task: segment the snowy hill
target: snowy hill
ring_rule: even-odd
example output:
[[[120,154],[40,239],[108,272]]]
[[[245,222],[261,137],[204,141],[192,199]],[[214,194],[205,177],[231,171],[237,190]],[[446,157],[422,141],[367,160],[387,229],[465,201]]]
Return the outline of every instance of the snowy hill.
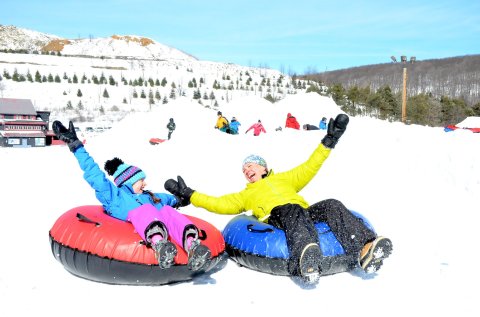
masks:
[[[379,317],[432,316],[479,316],[475,292],[470,289],[480,283],[480,277],[472,267],[477,261],[476,253],[480,198],[480,166],[479,133],[445,133],[443,129],[393,123],[368,118],[352,117],[345,134],[317,175],[300,193],[310,204],[328,198],[339,199],[350,208],[366,216],[378,232],[392,239],[395,251],[376,275],[367,277],[357,271],[322,277],[314,289],[302,288],[288,277],[271,275],[240,267],[230,260],[218,271],[197,277],[193,281],[156,287],[107,285],[79,278],[67,272],[53,255],[48,240],[48,233],[55,221],[66,211],[77,206],[99,204],[94,192],[84,179],[77,162],[66,146],[54,146],[39,148],[0,148],[0,162],[3,168],[0,189],[7,208],[2,209],[4,228],[0,232],[0,238],[4,258],[0,272],[0,316],[42,315],[78,317],[93,312],[97,315],[139,316],[159,311],[164,315],[179,315],[208,310],[211,316],[244,316],[247,310],[254,315],[338,315]],[[223,112],[236,115],[242,123],[240,134],[235,136],[225,134],[213,129],[215,113],[184,96],[146,112],[131,113],[111,129],[88,140],[85,147],[99,165],[116,156],[143,169],[147,176],[148,189],[162,192],[165,179],[182,175],[190,188],[207,194],[220,195],[243,190],[246,182],[241,169],[241,161],[251,153],[262,155],[275,172],[285,171],[305,161],[323,137],[324,131],[302,131],[285,129],[281,132],[271,131],[271,127],[285,122],[282,113],[293,106],[300,123],[317,121],[319,112],[336,113],[341,111],[330,99],[314,93],[297,94],[286,97],[274,105],[257,96],[238,97],[224,106]],[[191,205],[180,209],[183,213],[204,219],[222,230],[234,216],[214,214]],[[153,147],[147,141],[151,136],[166,137],[166,124],[171,116],[178,123],[171,140]],[[257,137],[244,133],[249,122],[259,116],[266,122],[268,132]],[[119,298],[147,299],[129,304],[119,304]],[[194,310],[179,310],[187,304]],[[24,240],[31,239],[33,246]]]
[[[6,26],[0,25],[0,50],[11,50],[40,51],[42,47],[46,46],[49,42],[60,39],[59,37],[26,29],[20,28],[13,26]]]
[[[110,38],[94,39],[68,40],[14,27],[2,27],[0,33],[1,44],[0,63],[0,97],[30,99],[37,110],[52,111],[54,116],[76,121],[97,121],[106,116],[116,122],[130,112],[149,111],[183,96],[195,101],[201,106],[215,110],[221,110],[234,100],[245,97],[280,100],[289,95],[304,93],[307,87],[304,82],[297,81],[275,70],[243,66],[227,63],[200,61],[178,50],[139,36],[114,36]],[[38,51],[61,52],[61,54],[33,53]],[[26,51],[19,53],[19,48]],[[13,54],[10,50],[18,50]]]
[[[139,36],[127,35],[126,36],[116,35],[106,38],[70,39],[62,39],[59,37],[13,26],[0,26],[0,50],[6,51],[11,50],[19,50],[54,53],[63,55],[92,57],[113,58],[130,58],[154,60],[174,60],[193,61],[197,59],[179,50],[157,42],[151,39]]]

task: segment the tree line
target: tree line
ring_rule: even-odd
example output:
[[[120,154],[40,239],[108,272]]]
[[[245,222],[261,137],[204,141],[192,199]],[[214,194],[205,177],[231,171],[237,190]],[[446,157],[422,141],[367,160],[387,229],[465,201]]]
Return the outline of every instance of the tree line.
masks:
[[[396,63],[365,66],[317,74],[302,76],[302,78],[312,80],[326,87],[317,92],[330,95],[342,108],[346,112],[353,115],[366,115],[390,121],[401,121],[402,94],[403,88],[403,69],[406,68],[407,80],[406,90],[407,94],[407,106],[406,113],[408,122],[416,124],[435,126],[443,126],[457,123],[469,116],[480,116],[480,55],[459,57],[410,63]],[[313,89],[320,89],[313,86],[309,86]]]

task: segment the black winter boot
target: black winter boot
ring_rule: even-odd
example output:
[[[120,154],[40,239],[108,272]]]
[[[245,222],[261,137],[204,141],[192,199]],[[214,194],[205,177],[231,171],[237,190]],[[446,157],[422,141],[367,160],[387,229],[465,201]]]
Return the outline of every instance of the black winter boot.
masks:
[[[318,283],[320,276],[320,269],[321,251],[319,246],[315,243],[311,243],[304,248],[300,257],[299,268],[300,266],[300,275],[306,284],[314,284]]]

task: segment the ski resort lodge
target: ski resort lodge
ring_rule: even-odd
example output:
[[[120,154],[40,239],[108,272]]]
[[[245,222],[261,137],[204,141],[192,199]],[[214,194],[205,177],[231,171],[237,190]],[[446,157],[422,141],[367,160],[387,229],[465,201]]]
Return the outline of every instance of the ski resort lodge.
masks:
[[[52,132],[48,130],[50,113],[49,111],[36,111],[31,101],[26,99],[0,98],[0,147],[41,147],[58,142]]]

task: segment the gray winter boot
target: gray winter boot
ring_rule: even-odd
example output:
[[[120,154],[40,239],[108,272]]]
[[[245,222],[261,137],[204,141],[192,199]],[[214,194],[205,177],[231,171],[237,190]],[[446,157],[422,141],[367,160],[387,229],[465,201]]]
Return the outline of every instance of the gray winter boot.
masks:
[[[158,261],[160,269],[166,269],[171,267],[174,263],[174,259],[177,253],[177,250],[174,244],[169,241],[165,239],[163,239],[152,245],[153,250],[155,251],[155,256]]]
[[[198,271],[207,268],[210,262],[211,258],[211,251],[206,246],[202,245],[198,239],[193,240],[189,249],[188,250],[188,261],[187,268],[193,271]]]
[[[168,238],[168,232],[164,224],[159,222],[153,226],[146,232],[147,242],[151,243],[153,249],[157,260],[161,269],[165,269],[170,267],[174,264],[174,259],[177,253],[177,249],[174,244],[167,240]],[[161,240],[158,240],[158,237],[161,237]]]

